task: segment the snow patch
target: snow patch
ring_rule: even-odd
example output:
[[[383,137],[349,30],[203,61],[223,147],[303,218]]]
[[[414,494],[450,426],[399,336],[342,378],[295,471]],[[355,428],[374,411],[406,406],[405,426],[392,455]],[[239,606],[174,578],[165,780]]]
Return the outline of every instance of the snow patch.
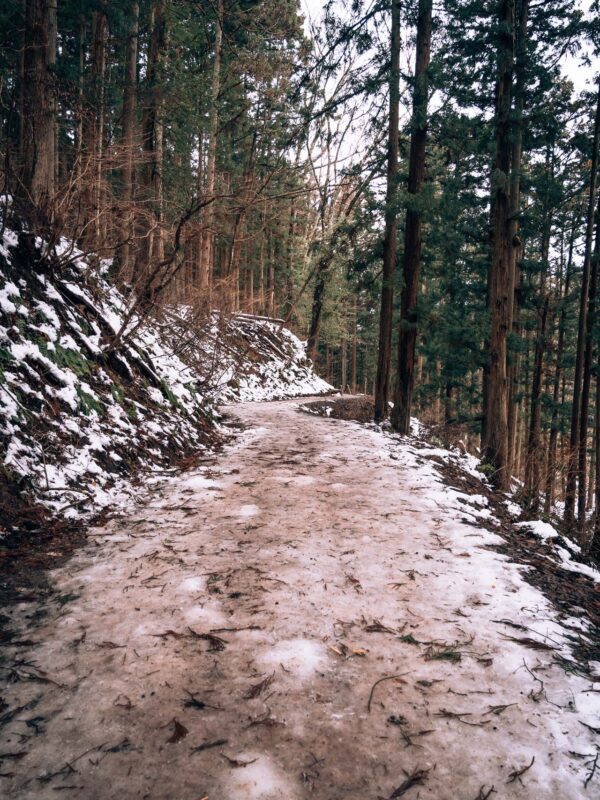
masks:
[[[187,593],[195,593],[202,592],[205,588],[205,579],[198,577],[189,577],[184,580],[178,587],[180,591]]]
[[[326,655],[322,645],[314,640],[306,639],[291,639],[280,641],[266,652],[259,655],[256,660],[267,668],[275,668],[282,666],[288,671],[293,673],[294,677],[303,680],[310,678],[315,672],[323,669],[326,664]]]
[[[212,489],[220,486],[217,482],[202,475],[193,475],[192,477],[188,478],[183,481],[183,487],[187,489],[191,489],[198,491],[205,489]]]
[[[298,796],[297,791],[287,778],[273,763],[267,756],[250,751],[235,754],[235,760],[247,765],[242,768],[235,768],[231,770],[231,775],[227,784],[226,797],[230,800],[295,800]]]
[[[255,516],[260,513],[260,509],[257,505],[253,504],[244,504],[237,510],[236,515],[240,518],[244,519],[249,518]]]

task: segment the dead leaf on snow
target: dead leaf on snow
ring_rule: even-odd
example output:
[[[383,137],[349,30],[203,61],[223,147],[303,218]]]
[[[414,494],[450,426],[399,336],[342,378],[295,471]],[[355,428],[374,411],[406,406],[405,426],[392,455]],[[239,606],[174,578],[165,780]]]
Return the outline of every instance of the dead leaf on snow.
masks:
[[[171,736],[167,739],[167,743],[176,744],[187,736],[189,732],[187,728],[183,725],[174,717],[170,722],[163,726],[163,728],[171,727],[172,731]]]

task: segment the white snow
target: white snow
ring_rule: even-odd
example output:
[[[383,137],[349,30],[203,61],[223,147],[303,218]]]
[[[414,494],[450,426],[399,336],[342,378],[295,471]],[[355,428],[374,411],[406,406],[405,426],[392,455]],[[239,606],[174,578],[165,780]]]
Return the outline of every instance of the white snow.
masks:
[[[239,315],[221,324],[217,314],[210,317],[208,330],[199,338],[195,330],[185,331],[189,339],[188,361],[173,352],[180,343],[180,326],[186,323],[176,310],[168,323],[140,319],[133,313],[122,331],[131,303],[103,278],[109,262],[92,271],[80,250],[64,238],[55,247],[56,256],[65,260],[60,271],[20,273],[11,260],[19,237],[7,227],[0,248],[0,346],[4,355],[0,370],[0,433],[7,437],[3,463],[29,482],[32,499],[44,504],[51,512],[75,517],[89,515],[102,506],[121,506],[136,496],[132,480],[134,472],[163,470],[170,457],[205,450],[207,418],[218,428],[217,404],[247,399],[257,400],[326,391],[331,388],[316,376],[299,339],[276,322]],[[196,491],[217,488],[207,477],[190,475],[189,489]],[[111,351],[111,334],[121,332],[123,345]],[[38,238],[42,259],[47,245]],[[124,371],[135,391],[120,376]],[[255,356],[246,358],[248,346]],[[94,273],[91,282],[82,276]],[[240,516],[257,513],[247,509]],[[220,347],[224,339],[232,346]]]
[[[567,570],[585,575],[595,581],[600,583],[600,571],[595,568],[577,561],[569,550],[554,542],[559,539],[559,535],[555,528],[549,523],[539,520],[514,523],[518,527],[524,529],[538,537],[544,541],[552,543],[554,552],[561,561],[561,566]],[[570,549],[576,553],[581,553],[581,548],[576,544],[570,541],[568,545]]]
[[[258,506],[254,504],[244,504],[235,512],[238,517],[245,519],[255,516],[261,512]]]
[[[539,520],[527,521],[514,523],[516,527],[529,531],[544,541],[557,539],[559,535],[553,526],[546,522]]]
[[[227,794],[222,796],[232,800],[296,800],[299,796],[295,788],[285,776],[280,772],[266,755],[253,751],[244,751],[240,754],[236,752],[235,761],[247,765],[233,770],[225,786]]]
[[[281,667],[290,672],[299,680],[307,680],[316,672],[325,669],[327,661],[327,656],[322,644],[315,640],[301,639],[282,640],[273,646],[258,653],[256,660],[263,668],[274,668]]]
[[[48,685],[39,712],[48,718],[47,736],[29,739],[27,758],[11,767],[19,776],[40,775],[104,740],[97,730],[114,731],[117,743],[126,728],[139,751],[111,761],[111,785],[116,789],[154,773],[156,796],[181,796],[192,786],[191,796],[232,799],[297,800],[304,797],[389,797],[415,767],[430,769],[425,784],[413,788],[414,798],[475,798],[493,785],[507,798],[587,800],[598,795],[598,775],[584,788],[599,737],[582,724],[600,728],[600,701],[593,675],[574,656],[576,642],[595,635],[582,608],[562,615],[509,557],[493,548],[505,542],[477,512],[492,510],[483,488],[472,496],[444,484],[436,457],[470,467],[468,458],[366,426],[298,414],[293,403],[241,404],[234,412],[247,427],[206,469],[154,482],[127,516],[94,530],[92,542],[54,575],[57,592],[79,596],[63,608],[55,608],[26,634],[39,644],[15,652],[47,670],[50,677],[77,687],[77,703],[60,686]],[[103,776],[89,759],[80,759],[76,779],[92,797]],[[12,707],[38,695],[40,687],[30,682],[6,683]],[[257,525],[232,526],[237,511],[247,505],[261,509]],[[190,731],[185,742],[167,743],[173,715]],[[203,477],[218,484],[219,491],[193,491],[187,483]],[[191,691],[209,705],[201,711],[184,705]],[[193,754],[194,745],[222,739],[228,743]],[[168,758],[172,769],[151,773],[156,759]],[[509,776],[536,757],[520,783]],[[24,603],[14,613],[27,621],[35,609]],[[205,641],[206,634],[223,638],[223,650]],[[298,451],[298,465],[285,464],[289,450]],[[256,696],[249,691],[266,680],[269,685]],[[121,708],[120,695],[130,697],[133,708]],[[530,649],[527,637],[550,649]],[[18,718],[7,729],[11,735],[20,731]],[[308,492],[301,477],[315,479]]]
[[[205,489],[212,489],[218,487],[218,483],[217,482],[202,475],[198,474],[185,479],[183,482],[184,487],[195,491],[199,491]]]

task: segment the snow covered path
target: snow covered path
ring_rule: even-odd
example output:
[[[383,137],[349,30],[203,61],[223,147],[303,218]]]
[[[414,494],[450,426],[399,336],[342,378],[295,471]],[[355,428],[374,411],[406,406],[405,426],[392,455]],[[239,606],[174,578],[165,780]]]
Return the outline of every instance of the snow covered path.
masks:
[[[152,493],[128,517],[91,532],[91,543],[54,575],[60,599],[38,609],[26,602],[12,611],[15,625],[22,627],[23,646],[10,648],[6,662],[14,669],[1,693],[14,715],[0,728],[0,795],[12,798],[55,798],[61,795],[90,800],[145,798],[153,800],[371,800],[394,797],[470,800],[517,798],[574,800],[600,796],[600,780],[595,775],[584,789],[599,738],[583,724],[599,727],[600,696],[589,680],[567,673],[553,662],[565,646],[565,631],[541,594],[524,582],[517,567],[484,546],[497,538],[476,523],[485,513],[445,486],[419,451],[359,425],[300,414],[290,401],[237,406],[234,413],[250,427],[223,453],[210,473],[187,474]],[[509,638],[533,637],[549,649],[533,649]],[[528,627],[526,634],[500,620]]]

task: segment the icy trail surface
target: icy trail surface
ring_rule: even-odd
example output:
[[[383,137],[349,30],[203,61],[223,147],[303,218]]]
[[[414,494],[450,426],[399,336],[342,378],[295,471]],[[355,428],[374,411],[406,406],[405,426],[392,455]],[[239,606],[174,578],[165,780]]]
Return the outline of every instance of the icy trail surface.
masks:
[[[415,448],[358,425],[299,413],[294,402],[237,405],[233,413],[249,426],[208,471],[184,475],[143,498],[129,516],[90,533],[90,544],[53,575],[60,599],[41,607],[26,602],[12,610],[14,625],[22,630],[22,641],[7,649],[8,681],[3,681],[4,710],[0,709],[0,795],[12,798],[52,798],[184,800],[373,800],[396,797],[448,800],[587,798],[599,797],[598,774],[591,776],[598,737],[587,725],[598,728],[599,694],[592,683],[557,666],[557,654],[567,653],[564,628],[542,595],[523,580],[518,567],[487,548],[497,537],[477,524],[487,512],[445,486]],[[540,642],[540,650],[515,639]]]

